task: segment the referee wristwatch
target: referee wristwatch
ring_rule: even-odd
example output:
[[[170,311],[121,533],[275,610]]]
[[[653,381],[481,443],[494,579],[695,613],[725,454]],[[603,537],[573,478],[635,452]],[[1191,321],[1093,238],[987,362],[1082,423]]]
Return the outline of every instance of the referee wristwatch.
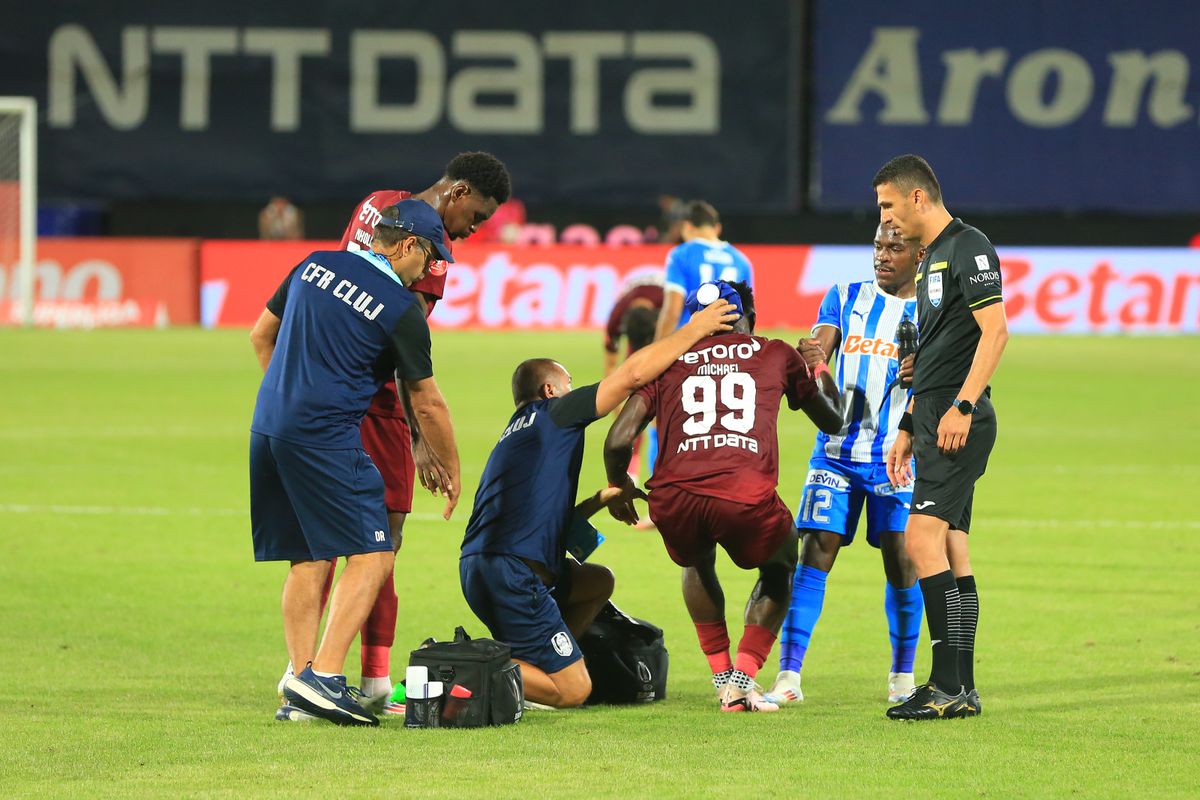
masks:
[[[966,416],[973,415],[977,409],[977,405],[966,399],[956,399],[952,405],[963,415]]]

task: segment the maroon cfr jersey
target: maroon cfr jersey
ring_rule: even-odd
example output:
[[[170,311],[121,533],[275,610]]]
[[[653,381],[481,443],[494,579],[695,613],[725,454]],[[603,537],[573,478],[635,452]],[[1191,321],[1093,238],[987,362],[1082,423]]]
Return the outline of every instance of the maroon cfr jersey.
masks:
[[[773,496],[778,482],[777,415],[784,395],[793,411],[818,390],[810,370],[797,350],[781,341],[740,334],[726,334],[704,338],[674,363],[663,375],[637,392],[646,399],[657,422],[660,449],[652,478],[646,484],[650,490],[667,486],[744,504],[756,504]]]
[[[380,190],[368,195],[356,208],[343,234],[339,247],[348,250],[369,250],[375,226],[380,218],[382,209],[411,197],[411,193],[403,190]],[[424,293],[428,302],[426,310],[427,319],[437,302],[443,296],[446,279],[447,262],[435,261],[426,276],[409,287],[410,291]],[[367,413],[379,416],[404,417],[404,412],[394,380],[383,385],[374,397]],[[448,236],[445,241],[448,248],[451,243]]]

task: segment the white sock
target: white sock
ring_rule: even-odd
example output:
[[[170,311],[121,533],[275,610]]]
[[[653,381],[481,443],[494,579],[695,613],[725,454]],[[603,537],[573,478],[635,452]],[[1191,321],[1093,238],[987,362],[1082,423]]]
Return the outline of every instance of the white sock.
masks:
[[[328,679],[329,678],[338,677],[340,673],[326,673],[313,670],[313,674],[319,677]]]
[[[378,697],[384,695],[391,696],[393,686],[389,676],[379,677],[364,677],[362,679],[361,691],[365,697]]]

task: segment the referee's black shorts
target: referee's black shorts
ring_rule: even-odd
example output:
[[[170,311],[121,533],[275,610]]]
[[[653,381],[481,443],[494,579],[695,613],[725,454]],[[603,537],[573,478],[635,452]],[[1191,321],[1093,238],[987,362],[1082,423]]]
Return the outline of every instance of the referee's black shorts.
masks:
[[[916,476],[910,513],[934,516],[947,522],[952,529],[970,532],[974,484],[985,472],[989,456],[996,440],[997,430],[995,410],[987,395],[981,396],[972,420],[965,447],[955,454],[947,456],[940,453],[937,446],[937,429],[941,419],[951,407],[957,396],[949,394],[920,397],[916,400],[913,413],[915,470]]]

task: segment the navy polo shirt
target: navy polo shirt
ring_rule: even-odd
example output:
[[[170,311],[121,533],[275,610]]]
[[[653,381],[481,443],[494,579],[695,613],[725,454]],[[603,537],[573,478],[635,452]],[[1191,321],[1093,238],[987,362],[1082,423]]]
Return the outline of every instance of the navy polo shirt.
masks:
[[[282,319],[276,346],[260,386],[251,427],[251,431],[305,446],[326,449],[358,449],[362,446],[359,425],[376,391],[394,375],[401,380],[420,380],[432,376],[429,328],[419,305],[383,257],[369,252],[317,251],[296,266],[267,303],[267,309]]]
[[[539,563],[557,575],[565,552],[564,536],[573,514],[584,451],[584,428],[596,419],[596,384],[573,390],[562,397],[532,402],[517,408],[489,457],[477,491],[461,552],[463,556],[485,553],[516,556]]]

